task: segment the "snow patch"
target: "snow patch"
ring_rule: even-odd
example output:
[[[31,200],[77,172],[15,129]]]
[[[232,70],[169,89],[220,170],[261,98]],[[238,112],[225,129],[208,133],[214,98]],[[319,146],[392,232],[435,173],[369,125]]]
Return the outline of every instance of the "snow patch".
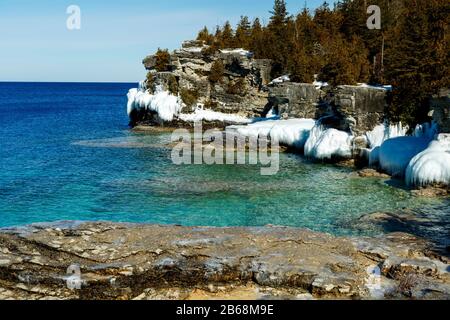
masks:
[[[364,83],[358,83],[358,85],[359,87],[375,89],[386,91],[392,91],[392,85],[371,85]]]
[[[313,83],[313,85],[317,88],[315,89],[320,89],[324,87],[329,86],[328,82],[324,82],[315,80]]]
[[[221,53],[228,54],[236,54],[250,58],[253,56],[253,53],[247,50],[240,48],[236,49],[224,49],[220,50]]]
[[[310,130],[315,126],[315,120],[311,119],[290,119],[288,120],[266,120],[255,122],[245,126],[230,126],[226,129],[233,131],[242,136],[249,137],[267,137],[269,136],[273,139],[277,140],[280,144],[302,149],[304,146],[309,136]]]
[[[352,156],[352,146],[353,136],[346,132],[335,129],[326,129],[317,123],[311,131],[308,139],[305,145],[305,154],[306,156],[320,160],[328,160],[334,157],[349,158]]]
[[[210,110],[197,109],[191,114],[181,114],[178,116],[180,120],[187,122],[211,121],[219,121],[239,124],[240,123],[248,123],[252,121],[245,117],[234,114],[228,114],[217,112]]]
[[[285,82],[289,82],[290,80],[290,76],[288,75],[284,75],[282,76],[277,78],[273,80],[269,83],[270,85],[275,84],[283,83]]]

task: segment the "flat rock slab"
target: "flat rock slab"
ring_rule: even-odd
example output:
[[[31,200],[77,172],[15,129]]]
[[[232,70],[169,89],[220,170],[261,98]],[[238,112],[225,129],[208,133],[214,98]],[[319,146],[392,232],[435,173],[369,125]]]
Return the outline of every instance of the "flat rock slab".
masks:
[[[376,238],[339,238],[302,229],[278,227],[246,228],[215,228],[97,223],[64,222],[53,224],[40,224],[14,229],[1,229],[0,234],[0,299],[273,299],[374,299],[406,298],[425,299],[450,299],[450,268],[448,258],[433,252],[430,243],[407,234],[398,233]]]

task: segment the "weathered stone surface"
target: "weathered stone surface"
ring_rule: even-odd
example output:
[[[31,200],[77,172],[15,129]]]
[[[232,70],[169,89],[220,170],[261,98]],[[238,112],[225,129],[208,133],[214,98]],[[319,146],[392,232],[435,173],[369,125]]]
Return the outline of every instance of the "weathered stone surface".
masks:
[[[450,133],[450,89],[444,89],[446,90],[441,90],[440,94],[435,98],[431,100],[431,109],[433,110],[432,114],[433,118],[439,126],[441,133]]]
[[[269,100],[271,107],[274,107],[283,118],[319,118],[317,107],[324,93],[312,84],[298,83],[286,82],[272,85],[269,89]]]
[[[345,131],[352,131],[356,137],[372,130],[377,125],[382,123],[384,113],[387,102],[386,100],[387,92],[379,89],[356,86],[349,86],[345,85],[334,88],[329,88],[325,99],[328,105],[332,108],[333,114],[341,120],[338,129]]]
[[[305,230],[279,227],[249,228],[216,228],[118,224],[108,223],[82,223],[68,222],[50,225],[37,225],[0,232],[0,299],[197,299],[220,298],[252,299],[275,298],[291,299],[344,298],[374,298],[367,269],[379,266],[381,272],[378,291],[387,297],[411,296],[423,299],[450,298],[449,260],[432,252],[429,243],[406,234],[393,234],[377,238],[338,238]],[[82,286],[80,290],[71,290],[65,285],[68,280],[66,272],[70,265],[80,265]],[[414,277],[414,286],[399,286],[406,277]],[[403,287],[408,287],[407,293]]]
[[[371,178],[376,177],[374,178],[390,179],[390,176],[386,174],[382,173],[379,172],[373,169],[367,168],[357,172],[357,174],[361,177],[367,178]]]

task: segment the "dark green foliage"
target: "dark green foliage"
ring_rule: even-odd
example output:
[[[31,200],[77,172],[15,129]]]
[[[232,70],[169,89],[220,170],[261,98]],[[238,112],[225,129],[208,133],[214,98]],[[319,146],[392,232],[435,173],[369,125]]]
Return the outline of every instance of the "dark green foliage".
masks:
[[[154,82],[154,73],[150,72],[148,72],[146,78],[146,87],[151,90],[153,90]]]
[[[246,92],[246,84],[244,79],[243,78],[239,78],[239,79],[232,81],[229,83],[226,91],[228,94],[239,95],[243,96]]]
[[[205,26],[199,33],[197,37],[197,40],[206,42],[205,43],[205,44],[210,45],[214,42],[214,37],[211,33],[210,35],[208,28]]]
[[[168,88],[170,93],[174,95],[178,95],[178,93],[179,87],[178,82],[174,75],[173,77],[170,77],[168,81]]]
[[[210,99],[206,101],[204,105],[204,108],[208,110],[213,110],[217,108],[218,107],[218,103]]]
[[[155,67],[156,71],[161,72],[170,71],[170,54],[168,50],[167,49],[163,50],[162,49],[158,49],[158,50],[155,56],[156,56],[156,60]]]
[[[395,121],[402,121],[412,126],[419,122],[428,121],[428,100],[432,95],[437,93],[440,88],[449,86],[450,69],[449,58],[449,34],[448,25],[450,10],[450,2],[438,0],[410,0],[403,11],[403,17],[395,27],[387,40],[389,46],[386,55],[386,78],[394,87],[392,102],[387,110],[389,118]]]
[[[272,76],[276,77],[285,74],[290,74],[293,81],[302,82],[311,82],[315,74],[334,85],[364,82],[392,84],[394,89],[387,112],[389,119],[396,121],[401,120],[411,125],[427,119],[427,101],[438,89],[450,86],[450,36],[449,32],[450,0],[339,0],[333,8],[326,1],[311,14],[306,8],[294,16],[289,15],[285,0],[275,0],[269,23],[264,27],[259,19],[255,19],[251,27],[247,17],[242,17],[235,32],[228,21],[223,27],[217,27],[215,34],[211,35],[205,28],[199,33],[199,39],[209,42],[211,46],[205,54],[211,55],[224,48],[244,48],[253,52],[256,59],[272,59]],[[382,18],[382,30],[368,30],[366,23],[368,18],[367,9],[368,5],[377,5],[381,8]],[[214,65],[210,77],[211,83],[221,81],[224,72],[223,65]]]
[[[195,105],[197,102],[199,97],[199,93],[198,90],[181,89],[180,92],[180,96],[183,102],[189,107]]]
[[[224,65],[221,59],[217,59],[219,60],[214,61],[211,68],[210,73],[208,78],[210,82],[215,83],[221,81],[224,75],[225,69]]]

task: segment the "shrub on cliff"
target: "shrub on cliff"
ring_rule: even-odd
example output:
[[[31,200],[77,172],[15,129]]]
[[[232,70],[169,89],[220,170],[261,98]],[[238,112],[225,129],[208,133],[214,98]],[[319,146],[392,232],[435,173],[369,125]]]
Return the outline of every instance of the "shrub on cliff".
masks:
[[[199,94],[198,90],[182,89],[180,91],[180,96],[182,100],[186,105],[186,106],[190,107],[196,104],[198,100],[199,96]]]
[[[204,103],[204,108],[209,110],[213,110],[217,108],[218,107],[218,103],[217,102],[210,99],[208,100]]]
[[[210,73],[208,77],[209,81],[213,83],[217,83],[217,82],[221,81],[224,75],[225,69],[224,65],[221,59],[219,59],[213,62],[210,72]]]
[[[179,87],[178,82],[175,76],[173,76],[169,78],[168,83],[168,89],[170,93],[174,95],[178,95]]]
[[[207,27],[206,26],[198,33],[197,40],[206,42],[205,43],[205,44],[210,45],[214,42],[214,35],[210,34],[210,33]]]
[[[240,78],[239,79],[232,81],[228,84],[226,92],[229,94],[237,95],[241,95],[241,96],[245,95],[246,91],[246,84],[244,79]]]
[[[146,85],[147,89],[150,89],[148,90],[153,91],[154,84],[155,80],[154,77],[154,73],[150,72],[148,72],[146,78]]]
[[[155,56],[155,67],[156,71],[161,72],[171,71],[170,70],[170,66],[171,58],[168,49],[158,49],[158,50]]]

